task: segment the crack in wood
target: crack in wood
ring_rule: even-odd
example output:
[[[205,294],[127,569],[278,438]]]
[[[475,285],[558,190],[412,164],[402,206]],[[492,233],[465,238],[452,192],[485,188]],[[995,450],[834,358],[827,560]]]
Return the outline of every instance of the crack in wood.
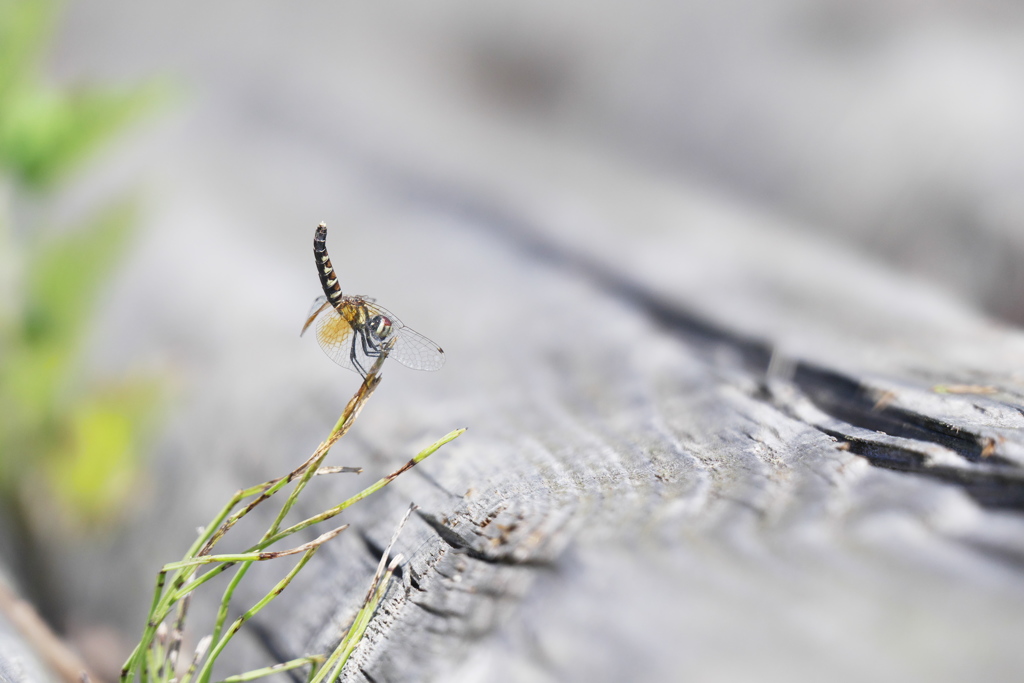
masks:
[[[875,466],[902,472],[921,474],[959,486],[980,504],[986,507],[1024,510],[1024,477],[1010,473],[983,471],[940,465],[930,465],[921,454],[894,446],[847,435],[837,431],[819,428],[825,433],[850,443],[850,451],[865,458]]]
[[[875,392],[858,381],[833,371],[804,362],[799,362],[792,380],[815,405],[831,416],[855,426],[903,438],[934,443],[953,451],[969,462],[982,462],[1016,468],[1016,463],[996,455],[983,455],[985,446],[979,436],[925,415],[887,404],[879,407]]]
[[[495,565],[541,568],[552,568],[553,564],[548,561],[516,557],[514,553],[496,554],[484,552],[474,546],[464,537],[433,516],[421,510],[417,510],[416,514],[427,523],[444,542],[454,550],[468,557],[488,564]]]
[[[438,607],[422,601],[409,600],[408,602],[413,605],[420,608],[434,616],[444,619],[465,619],[466,615],[457,611]]]

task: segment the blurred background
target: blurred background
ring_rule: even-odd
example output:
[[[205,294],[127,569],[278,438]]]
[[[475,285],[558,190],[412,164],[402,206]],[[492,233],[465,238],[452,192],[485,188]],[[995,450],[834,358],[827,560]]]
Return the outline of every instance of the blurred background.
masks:
[[[274,3],[0,0],[0,493],[7,567],[50,620],[88,651],[122,653],[134,634],[156,564],[139,548],[182,548],[206,512],[181,520],[181,478],[193,463],[210,474],[192,495],[212,500],[267,473],[249,455],[266,442],[228,439],[223,426],[287,423],[310,447],[340,396],[312,340],[297,341],[297,328],[318,287],[308,252],[313,227],[322,219],[335,227],[332,255],[348,267],[350,290],[371,292],[453,353],[463,319],[437,302],[459,295],[478,274],[444,228],[410,220],[403,188],[413,176],[444,184],[448,160],[476,144],[469,130],[550,141],[773,216],[917,277],[1011,324],[1024,323],[1024,191],[1024,5],[1006,0],[824,0],[475,3],[462,0]],[[253,398],[281,388],[292,402],[284,414]],[[153,539],[152,521],[171,516],[167,525]]]

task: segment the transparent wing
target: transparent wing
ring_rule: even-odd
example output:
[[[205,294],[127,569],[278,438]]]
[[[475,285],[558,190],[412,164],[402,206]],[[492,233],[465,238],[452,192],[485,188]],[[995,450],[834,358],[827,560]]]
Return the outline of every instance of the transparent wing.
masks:
[[[320,311],[315,320],[317,340],[325,354],[338,364],[344,367],[358,372],[352,361],[353,339],[356,343],[357,358],[362,364],[365,358],[361,353],[361,349],[350,325],[332,306],[327,306]],[[363,367],[369,367],[364,363]]]
[[[305,322],[300,333],[300,336],[304,335],[306,331],[316,318],[326,306],[327,302],[327,298],[324,296],[319,296],[314,301],[310,309]]]
[[[405,366],[416,370],[435,371],[440,369],[446,360],[443,350],[435,343],[426,337],[408,327],[402,327],[398,332],[394,346],[389,356]]]
[[[319,311],[327,301],[326,296],[321,295],[316,298],[313,303],[309,311],[308,316],[312,316]]]
[[[372,314],[383,315],[391,321],[395,337],[395,343],[388,357],[411,369],[430,371],[435,371],[441,368],[445,361],[444,352],[438,345],[426,337],[405,325],[395,316],[391,312],[376,304],[367,303],[367,307]]]

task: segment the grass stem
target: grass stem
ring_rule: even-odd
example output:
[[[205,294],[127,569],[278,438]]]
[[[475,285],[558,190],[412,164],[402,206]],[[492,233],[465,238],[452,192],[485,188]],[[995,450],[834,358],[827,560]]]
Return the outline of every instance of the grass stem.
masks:
[[[442,437],[394,471],[334,507],[282,529],[285,520],[309,481],[316,475],[363,471],[353,467],[327,466],[323,464],[333,445],[348,432],[381,381],[379,371],[386,354],[382,354],[370,369],[356,393],[351,397],[325,441],[302,463],[286,475],[236,492],[199,533],[181,561],[168,563],[159,570],[146,624],[140,641],[121,670],[121,683],[209,683],[217,659],[246,622],[277,597],[309,562],[320,547],[348,528],[347,524],[331,530],[306,543],[288,549],[270,550],[270,546],[334,516],[376,492],[466,431],[460,428]],[[389,561],[391,551],[415,507],[411,506],[402,518],[383,555],[357,616],[330,656],[312,655],[226,678],[218,683],[241,683],[309,665],[309,682],[334,681],[363,635],[401,559],[400,555]],[[187,669],[178,677],[177,663],[184,634],[188,605],[194,590],[232,568],[236,569],[221,597],[210,634],[201,639]],[[270,592],[228,626],[227,617],[236,589],[254,563],[300,554],[301,558]],[[290,485],[294,484],[262,538],[243,552],[214,554],[213,549],[243,518]]]

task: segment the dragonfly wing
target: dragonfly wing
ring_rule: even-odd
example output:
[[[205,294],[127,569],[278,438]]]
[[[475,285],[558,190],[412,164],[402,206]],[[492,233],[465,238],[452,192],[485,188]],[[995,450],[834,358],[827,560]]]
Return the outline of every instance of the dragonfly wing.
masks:
[[[324,309],[327,305],[327,300],[325,296],[320,296],[315,299],[300,333],[301,337],[310,326],[316,318]]]
[[[361,297],[361,301],[365,306],[369,317],[380,315],[390,320],[395,330],[403,328],[404,324],[391,312],[385,308],[375,303],[373,299],[365,298]]]
[[[434,371],[440,369],[445,361],[443,350],[431,340],[408,327],[403,327],[397,331],[396,340],[389,356],[405,366],[417,370]]]
[[[327,306],[316,316],[316,335],[318,342],[325,354],[338,364],[349,369],[356,370],[352,362],[352,347],[354,332],[350,324],[331,306]],[[359,362],[363,362],[360,346],[356,338],[357,354]]]
[[[412,329],[406,326],[393,314],[385,308],[374,303],[366,303],[371,315],[381,315],[389,319],[395,332],[395,340],[394,345],[388,357],[411,369],[433,371],[439,369],[443,366],[445,359],[442,349],[434,342]]]

